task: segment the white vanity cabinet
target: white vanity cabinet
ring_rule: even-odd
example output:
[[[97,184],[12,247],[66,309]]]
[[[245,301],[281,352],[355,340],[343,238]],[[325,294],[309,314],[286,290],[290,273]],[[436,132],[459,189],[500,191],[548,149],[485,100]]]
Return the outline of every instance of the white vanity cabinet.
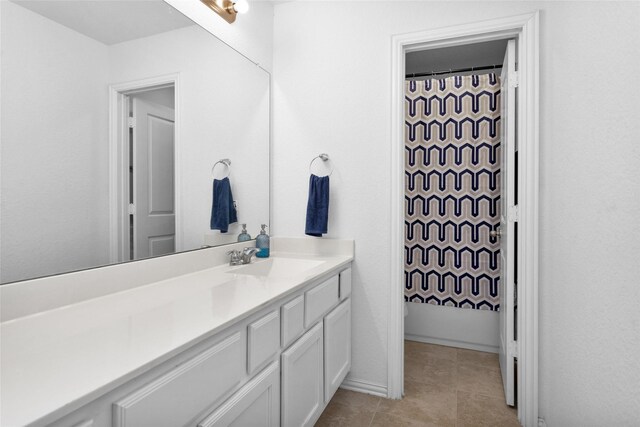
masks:
[[[114,389],[54,422],[31,424],[73,427],[113,427],[180,426],[203,427],[237,426],[242,427],[313,426],[349,371],[351,364],[351,268],[342,270],[321,280],[316,280],[273,301],[155,367],[128,379]]]
[[[290,347],[282,353],[282,427],[313,426],[351,368],[351,301],[349,297],[351,290],[351,268],[305,292],[305,323],[318,322]],[[341,284],[346,284],[348,290],[339,306]]]

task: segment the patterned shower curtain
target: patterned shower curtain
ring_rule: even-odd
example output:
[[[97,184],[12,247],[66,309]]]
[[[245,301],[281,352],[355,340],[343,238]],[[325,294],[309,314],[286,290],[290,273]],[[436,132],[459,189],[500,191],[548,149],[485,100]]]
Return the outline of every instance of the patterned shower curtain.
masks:
[[[406,82],[405,101],[405,301],[499,311],[499,246],[488,234],[499,225],[500,199],[500,82],[495,74],[477,76],[456,76],[443,79]]]

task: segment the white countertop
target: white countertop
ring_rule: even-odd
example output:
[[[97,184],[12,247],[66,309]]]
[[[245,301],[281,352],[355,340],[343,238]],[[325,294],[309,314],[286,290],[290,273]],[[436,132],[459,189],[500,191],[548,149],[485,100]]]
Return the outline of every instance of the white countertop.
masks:
[[[203,270],[4,322],[0,324],[1,344],[1,425],[6,427],[26,425],[36,421],[52,421],[72,411],[197,343],[215,334],[231,324],[248,316],[277,299],[293,292],[328,272],[339,270],[353,260],[353,255],[326,256],[273,253],[271,259],[298,258],[321,261],[320,265],[305,271],[295,271],[285,277],[263,277],[232,273],[233,267],[223,265]]]

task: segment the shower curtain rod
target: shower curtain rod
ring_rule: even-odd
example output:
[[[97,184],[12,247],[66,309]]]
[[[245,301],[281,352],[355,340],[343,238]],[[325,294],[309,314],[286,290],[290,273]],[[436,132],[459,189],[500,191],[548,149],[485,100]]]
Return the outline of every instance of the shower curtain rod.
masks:
[[[423,77],[440,75],[466,72],[475,71],[479,71],[493,69],[497,69],[502,68],[502,65],[489,65],[487,66],[473,67],[453,70],[449,69],[450,70],[436,71],[421,73],[409,73],[405,75],[405,78]]]

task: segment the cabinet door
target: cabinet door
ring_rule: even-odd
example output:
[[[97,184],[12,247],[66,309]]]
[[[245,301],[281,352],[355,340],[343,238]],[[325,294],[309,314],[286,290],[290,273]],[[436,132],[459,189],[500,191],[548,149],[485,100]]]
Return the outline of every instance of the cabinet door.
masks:
[[[279,310],[275,310],[257,321],[248,325],[248,341],[247,370],[249,375],[253,375],[260,368],[264,366],[276,357],[280,350],[280,323]]]
[[[304,332],[304,294],[295,298],[282,306],[282,327],[281,325],[282,333],[282,349],[287,347]]]
[[[293,344],[289,349],[282,353],[282,426],[287,427],[313,426],[319,417],[324,407],[323,390],[323,325],[321,321]]]
[[[325,370],[324,374],[325,390],[325,403],[329,401],[337,390],[349,371],[351,366],[351,302],[350,298],[343,302],[325,317],[324,322],[324,348]]]
[[[336,275],[306,292],[305,297],[305,327],[309,327],[323,318],[321,317],[339,302],[339,276]]]
[[[224,426],[251,427],[278,427],[280,422],[280,367],[277,361],[270,365],[247,384],[219,408],[204,420],[198,424],[198,427],[220,427]]]
[[[340,285],[339,288],[339,296],[341,302],[351,295],[352,281],[352,269],[348,268],[340,273],[339,276]]]

